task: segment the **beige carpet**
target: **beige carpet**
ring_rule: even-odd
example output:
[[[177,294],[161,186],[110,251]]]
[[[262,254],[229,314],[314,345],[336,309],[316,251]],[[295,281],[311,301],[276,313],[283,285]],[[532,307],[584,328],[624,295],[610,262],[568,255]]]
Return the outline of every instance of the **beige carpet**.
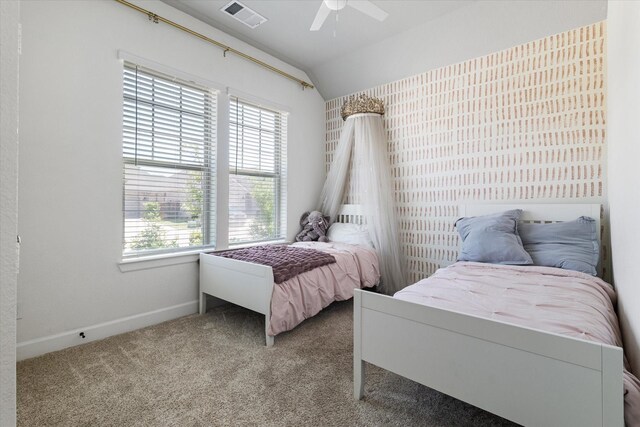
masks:
[[[264,317],[231,305],[211,309],[205,316],[193,315],[144,329],[24,361],[18,364],[18,421],[20,426],[214,426],[222,425],[283,426],[460,426],[511,425],[507,421],[410,381],[369,365],[364,400],[357,402],[352,397],[352,302],[336,303],[293,330],[276,337],[275,347],[267,349],[263,344]]]

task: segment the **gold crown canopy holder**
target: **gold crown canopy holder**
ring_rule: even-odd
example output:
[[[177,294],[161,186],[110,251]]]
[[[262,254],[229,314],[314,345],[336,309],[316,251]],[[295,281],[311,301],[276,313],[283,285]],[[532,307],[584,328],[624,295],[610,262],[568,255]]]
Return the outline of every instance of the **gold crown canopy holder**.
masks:
[[[364,94],[356,96],[350,96],[341,108],[341,114],[344,121],[351,115],[362,113],[373,113],[383,115],[385,113],[383,101],[381,99],[368,96]]]

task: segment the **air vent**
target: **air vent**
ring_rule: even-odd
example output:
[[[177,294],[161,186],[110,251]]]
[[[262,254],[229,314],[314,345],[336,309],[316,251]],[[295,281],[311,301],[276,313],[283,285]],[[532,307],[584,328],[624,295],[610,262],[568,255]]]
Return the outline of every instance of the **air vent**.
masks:
[[[241,3],[237,1],[232,1],[220,9],[220,10],[253,29],[267,21],[267,19],[253,10],[249,8]]]

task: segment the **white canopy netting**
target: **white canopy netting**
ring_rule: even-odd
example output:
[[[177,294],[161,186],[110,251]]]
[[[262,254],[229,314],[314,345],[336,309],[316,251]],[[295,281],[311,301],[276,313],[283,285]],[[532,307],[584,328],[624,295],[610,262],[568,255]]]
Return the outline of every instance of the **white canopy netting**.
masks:
[[[405,270],[399,243],[397,222],[395,214],[394,201],[386,136],[381,115],[374,113],[361,113],[349,116],[345,121],[329,172],[321,194],[320,211],[330,216],[332,222],[336,219],[348,189],[353,193],[349,196],[356,198],[361,204],[365,223],[379,259],[380,271],[382,277],[381,290],[390,295],[406,286]]]

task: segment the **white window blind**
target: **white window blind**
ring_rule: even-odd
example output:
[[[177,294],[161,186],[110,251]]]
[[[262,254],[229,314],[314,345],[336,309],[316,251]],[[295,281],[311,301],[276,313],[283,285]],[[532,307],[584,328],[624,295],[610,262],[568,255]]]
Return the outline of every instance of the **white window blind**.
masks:
[[[124,68],[123,85],[124,92],[123,117],[124,198],[123,203],[124,232],[123,255],[146,255],[215,245],[215,151],[216,97],[214,92],[206,88],[126,63]]]
[[[240,244],[284,239],[286,234],[286,135],[287,131],[286,114],[264,108],[233,97],[230,101],[229,190],[229,242],[231,246]]]

